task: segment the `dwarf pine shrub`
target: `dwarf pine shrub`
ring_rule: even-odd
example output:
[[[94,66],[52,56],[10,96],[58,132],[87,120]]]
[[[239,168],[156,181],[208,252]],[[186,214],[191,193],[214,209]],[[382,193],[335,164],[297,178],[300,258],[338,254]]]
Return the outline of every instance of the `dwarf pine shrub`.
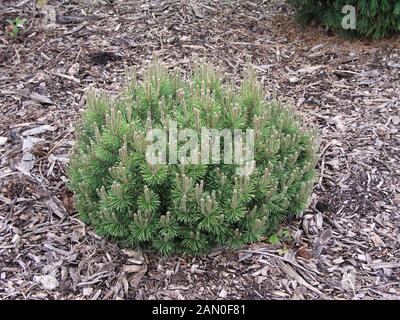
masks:
[[[358,36],[370,38],[381,38],[400,31],[400,0],[287,0],[294,6],[297,11],[297,16],[300,22],[307,23],[314,20],[327,26],[346,36]],[[353,6],[355,9],[355,22],[354,29],[351,28],[347,29],[342,26],[343,19],[347,20],[346,15],[348,12],[345,6]]]
[[[113,101],[105,96],[90,95],[82,120],[77,129],[76,145],[72,155],[69,170],[70,186],[75,196],[76,207],[83,221],[92,225],[99,234],[110,237],[127,246],[146,246],[167,255],[177,252],[199,254],[217,245],[237,247],[256,241],[274,230],[281,221],[305,209],[312,189],[315,172],[316,156],[314,134],[293,111],[277,102],[266,102],[253,70],[249,69],[239,89],[231,82],[223,81],[209,65],[199,63],[187,81],[182,78],[179,71],[171,73],[156,61],[149,69],[140,84],[135,77],[118,99]],[[206,130],[222,130],[225,136],[204,136]],[[218,161],[218,156],[236,153],[229,161]],[[241,142],[254,137],[253,149]],[[189,131],[200,135],[202,140],[186,135]],[[148,156],[155,145],[159,149],[152,158]],[[177,143],[171,134],[175,122]],[[210,147],[218,151],[208,157]],[[228,140],[230,131],[236,133]],[[157,129],[158,141],[153,133]]]

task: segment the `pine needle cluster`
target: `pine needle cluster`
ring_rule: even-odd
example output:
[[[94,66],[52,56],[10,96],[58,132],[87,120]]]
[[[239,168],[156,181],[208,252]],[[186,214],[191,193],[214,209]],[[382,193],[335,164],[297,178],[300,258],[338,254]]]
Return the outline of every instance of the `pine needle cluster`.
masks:
[[[400,32],[400,0],[287,0],[296,8],[298,19],[304,23],[308,23],[314,20],[332,29],[345,36],[356,37],[362,37],[378,39]],[[356,10],[356,26],[354,30],[350,29],[343,29],[342,24],[343,15],[342,8],[347,5],[352,5]]]
[[[189,79],[184,79],[178,70],[171,72],[156,61],[151,66],[140,83],[135,77],[118,99],[112,100],[104,95],[89,95],[82,119],[77,128],[76,144],[72,155],[69,169],[70,187],[74,193],[76,206],[82,220],[91,225],[100,234],[113,239],[126,246],[139,246],[155,249],[165,256],[175,253],[201,254],[216,246],[238,247],[257,241],[274,230],[285,219],[302,211],[307,207],[315,176],[316,154],[315,134],[292,109],[277,102],[266,102],[263,90],[257,81],[255,71],[249,68],[239,89],[233,82],[223,81],[211,66],[198,63]],[[222,129],[255,129],[254,159],[257,165],[250,175],[237,175],[234,164],[148,164],[145,155],[149,143],[146,139],[146,131],[150,128],[166,128],[171,118],[178,123],[178,128],[191,128],[198,131],[202,127]]]

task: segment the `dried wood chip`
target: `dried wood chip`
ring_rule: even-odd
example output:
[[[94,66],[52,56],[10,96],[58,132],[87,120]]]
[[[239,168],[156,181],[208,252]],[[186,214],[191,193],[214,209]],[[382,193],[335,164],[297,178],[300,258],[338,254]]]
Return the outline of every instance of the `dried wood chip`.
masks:
[[[296,73],[312,73],[317,70],[321,68],[323,66],[317,65],[318,66],[314,66],[308,65],[310,66],[304,66],[296,71],[298,72]]]
[[[218,295],[219,297],[224,299],[225,298],[227,297],[228,292],[223,288],[219,293]]]
[[[399,116],[395,116],[391,118],[393,119],[391,120],[394,125],[396,126],[400,124],[400,118]]]
[[[143,266],[139,265],[124,265],[123,267],[123,271],[127,273],[135,273],[140,271],[144,269]]]
[[[53,131],[57,128],[50,126],[52,125],[43,125],[41,126],[27,130],[23,132],[22,133],[23,136],[31,136],[43,133],[47,131]]]
[[[144,265],[144,266],[140,271],[136,272],[134,276],[129,279],[129,283],[130,287],[135,288],[137,287],[144,276],[146,274],[147,270],[147,265]]]
[[[52,100],[49,98],[43,95],[39,94],[35,92],[33,92],[29,94],[28,97],[29,98],[40,103],[47,104],[53,104]]]
[[[54,200],[55,199],[50,198],[45,201],[45,202],[48,209],[57,216],[61,219],[64,219],[66,216],[64,212],[61,208]]]
[[[367,265],[373,269],[391,269],[400,268],[400,262],[396,263],[386,262],[378,262],[376,263],[372,263]]]
[[[0,146],[4,145],[6,143],[8,139],[7,137],[1,137],[0,135]]]
[[[38,283],[46,290],[52,290],[56,289],[59,285],[59,283],[57,279],[53,276],[49,275],[42,275],[40,276],[35,276],[34,278],[34,282]]]
[[[318,240],[319,244],[324,245],[328,243],[332,237],[333,233],[332,232],[332,228],[329,228],[321,233]]]

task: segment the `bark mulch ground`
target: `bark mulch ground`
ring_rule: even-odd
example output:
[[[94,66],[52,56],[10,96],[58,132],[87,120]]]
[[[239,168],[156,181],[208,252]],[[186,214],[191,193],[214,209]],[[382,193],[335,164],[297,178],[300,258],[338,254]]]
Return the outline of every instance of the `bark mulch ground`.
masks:
[[[292,12],[282,1],[208,1],[204,0],[102,1],[46,1],[53,7],[37,8],[31,0],[3,0],[0,6],[0,299],[225,299],[400,299],[400,131],[400,37],[373,42],[342,39],[315,25],[304,30],[294,22]],[[204,258],[174,257],[162,260],[156,253],[124,250],[96,235],[75,216],[71,195],[66,187],[68,154],[74,141],[74,123],[84,106],[87,90],[96,89],[115,95],[123,84],[127,68],[135,65],[140,72],[151,60],[155,51],[168,66],[189,70],[194,59],[202,58],[219,66],[221,71],[239,80],[247,60],[254,65],[269,97],[290,103],[319,128],[321,143],[320,177],[315,186],[310,209],[284,227],[292,236],[279,244],[258,243],[238,251],[215,250]],[[10,39],[3,31],[7,20],[17,17],[28,19],[17,39]],[[44,11],[57,22],[50,26],[43,23]]]

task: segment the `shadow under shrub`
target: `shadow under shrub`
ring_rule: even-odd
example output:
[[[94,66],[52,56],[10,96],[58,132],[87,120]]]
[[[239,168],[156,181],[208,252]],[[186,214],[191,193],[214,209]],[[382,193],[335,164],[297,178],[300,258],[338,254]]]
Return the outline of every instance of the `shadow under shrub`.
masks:
[[[287,0],[297,11],[297,17],[300,22],[306,24],[312,21],[316,21],[338,32],[339,34],[350,37],[382,38],[400,31],[400,0]],[[346,14],[342,13],[342,8],[347,5],[352,5],[356,10],[356,25],[354,30],[350,29],[347,30],[342,27],[342,21]]]
[[[113,101],[105,96],[90,95],[81,121],[77,128],[76,143],[69,168],[70,186],[75,196],[76,207],[82,220],[91,225],[100,234],[110,237],[125,246],[142,246],[158,250],[164,255],[175,253],[200,254],[216,246],[223,245],[237,247],[256,241],[275,230],[281,221],[302,211],[307,207],[313,184],[317,159],[314,134],[293,111],[277,102],[267,102],[253,70],[249,69],[239,89],[231,82],[223,82],[215,71],[206,64],[197,65],[189,80],[184,80],[178,71],[171,73],[156,61],[149,69],[140,84],[135,77],[117,100]],[[254,153],[255,167],[251,175],[237,175],[238,164],[150,164],[146,159],[146,150],[152,142],[145,139],[149,129],[159,128],[165,131],[170,120],[176,121],[178,128],[190,128],[200,132],[201,127],[220,129],[253,129],[255,138]]]

